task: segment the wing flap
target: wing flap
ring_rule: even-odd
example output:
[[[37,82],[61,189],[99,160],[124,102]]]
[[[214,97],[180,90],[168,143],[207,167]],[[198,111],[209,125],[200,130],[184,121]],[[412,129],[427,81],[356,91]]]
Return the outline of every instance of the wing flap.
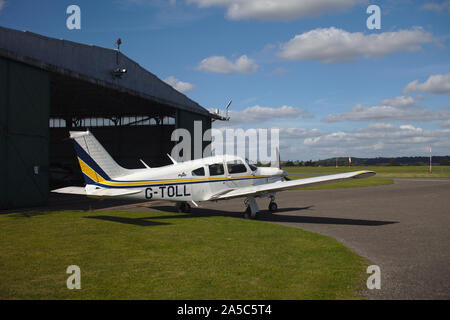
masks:
[[[352,179],[366,178],[375,175],[376,173],[372,171],[356,171],[346,173],[322,176],[288,181],[280,181],[261,185],[242,188],[230,191],[224,194],[221,193],[213,195],[209,200],[217,200],[248,196],[291,189],[301,186],[309,186],[327,183],[336,182]]]

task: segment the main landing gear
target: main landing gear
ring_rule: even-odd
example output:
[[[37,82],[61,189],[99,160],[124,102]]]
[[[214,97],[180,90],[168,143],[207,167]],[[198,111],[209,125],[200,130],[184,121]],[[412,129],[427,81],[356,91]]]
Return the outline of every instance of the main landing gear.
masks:
[[[254,197],[248,197],[244,202],[246,209],[243,214],[244,219],[256,219],[259,210],[258,206]],[[272,194],[270,197],[271,200],[269,204],[268,209],[271,213],[277,211],[278,207],[275,201],[275,197]]]
[[[181,213],[190,213],[191,211],[191,206],[186,202],[177,202],[176,205],[177,211]]]
[[[248,197],[244,202],[245,206],[246,204],[246,209],[244,212],[243,217],[246,219],[256,219],[256,216],[259,210],[258,206],[254,197]]]

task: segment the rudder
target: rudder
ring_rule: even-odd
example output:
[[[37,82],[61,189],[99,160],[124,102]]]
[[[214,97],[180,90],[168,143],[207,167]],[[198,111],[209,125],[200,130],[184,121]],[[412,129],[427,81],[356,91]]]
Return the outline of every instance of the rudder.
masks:
[[[126,174],[127,169],[119,166],[89,130],[87,131],[70,131],[70,137],[73,141],[79,164],[87,184],[97,183],[117,177]]]

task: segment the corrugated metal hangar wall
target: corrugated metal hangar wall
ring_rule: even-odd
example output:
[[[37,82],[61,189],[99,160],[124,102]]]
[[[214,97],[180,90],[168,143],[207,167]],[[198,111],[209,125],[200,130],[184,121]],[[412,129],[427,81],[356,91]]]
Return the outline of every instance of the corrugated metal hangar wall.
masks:
[[[43,204],[47,201],[49,184],[49,131],[50,81],[48,73],[39,69],[9,60],[0,57],[0,177],[0,208],[8,208]]]

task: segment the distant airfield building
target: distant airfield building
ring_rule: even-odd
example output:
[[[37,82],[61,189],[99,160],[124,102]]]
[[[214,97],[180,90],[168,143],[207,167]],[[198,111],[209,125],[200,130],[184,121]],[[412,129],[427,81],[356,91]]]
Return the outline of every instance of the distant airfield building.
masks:
[[[202,121],[202,134],[210,128],[212,120],[224,118],[210,112],[164,82],[118,51],[44,36],[26,31],[21,31],[0,27],[0,209],[46,204],[50,189],[75,183],[82,184],[82,178],[69,136],[69,130],[91,130],[117,162],[124,167],[133,168],[144,167],[138,160],[143,159],[152,168],[170,163],[166,155],[170,152],[175,142],[170,141],[174,128],[185,128],[194,134],[194,121]]]

